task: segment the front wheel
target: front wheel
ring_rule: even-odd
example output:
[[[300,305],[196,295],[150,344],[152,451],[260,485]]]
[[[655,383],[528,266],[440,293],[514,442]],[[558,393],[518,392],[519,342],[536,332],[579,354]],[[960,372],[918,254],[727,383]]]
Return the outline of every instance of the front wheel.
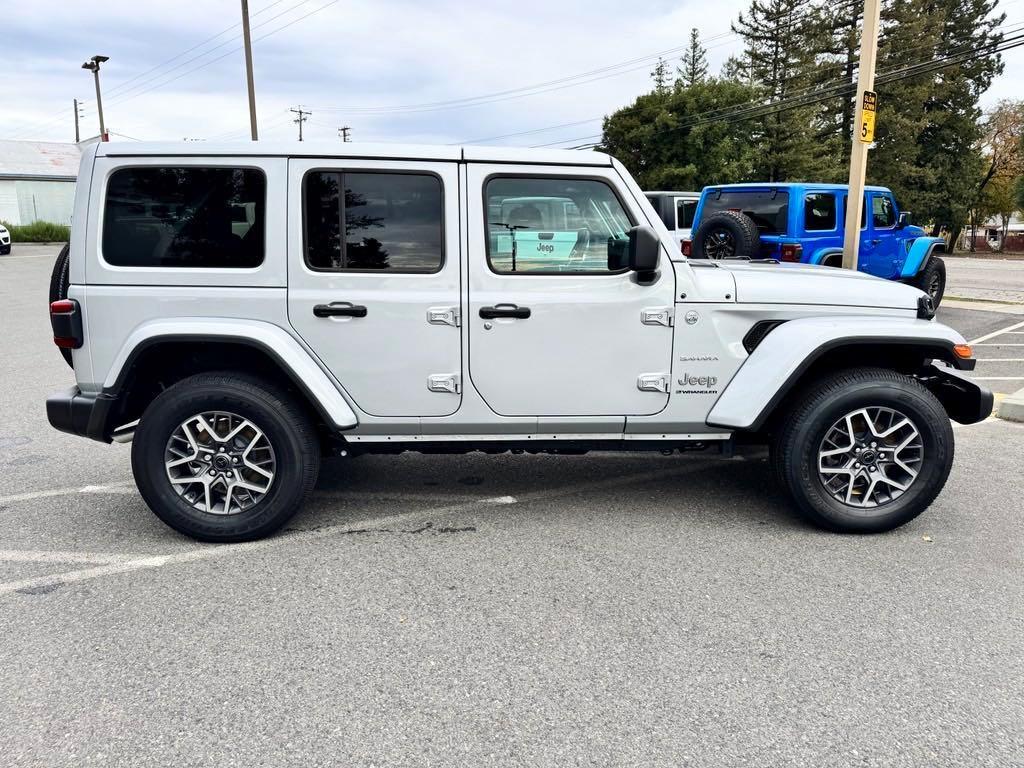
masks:
[[[279,529],[297,512],[316,481],[320,459],[318,437],[306,414],[289,395],[266,382],[253,378],[224,374],[198,374],[173,385],[154,399],[140,420],[132,445],[132,469],[141,495],[153,512],[167,525],[197,540],[216,542],[235,542],[262,538]]]
[[[841,532],[874,533],[895,529],[920,515],[940,493],[949,475],[954,451],[952,426],[945,411],[934,395],[913,378],[882,369],[855,369],[817,380],[805,393],[777,433],[773,447],[776,474],[806,518],[822,527]]]

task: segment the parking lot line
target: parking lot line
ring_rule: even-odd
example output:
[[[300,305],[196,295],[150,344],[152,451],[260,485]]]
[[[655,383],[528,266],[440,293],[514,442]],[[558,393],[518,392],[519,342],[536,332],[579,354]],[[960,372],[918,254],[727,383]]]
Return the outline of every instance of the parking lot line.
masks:
[[[134,488],[134,483],[130,481],[102,485],[91,485],[35,491],[0,497],[0,505],[21,501],[81,493],[122,493],[127,492]]]
[[[976,360],[978,363],[1001,362],[1024,362],[1024,358],[980,358]]]
[[[370,518],[281,534],[271,538],[245,543],[225,545],[203,545],[191,550],[164,555],[132,557],[96,567],[0,583],[0,596],[21,591],[43,589],[124,573],[229,556],[268,549],[296,542],[316,540],[340,534],[378,529],[398,523],[406,523],[417,518],[425,519],[467,512],[485,504],[498,505],[544,501],[580,493],[608,489],[645,481],[687,474],[703,469],[706,462],[692,459],[675,467],[630,475],[585,482],[524,494],[517,499],[508,496],[477,498],[465,502],[427,509],[412,510],[379,518]]]
[[[138,559],[146,556],[110,553],[64,551],[26,550],[0,550],[0,561],[7,562],[46,563],[85,563],[108,564],[125,562]]]
[[[1012,332],[1024,327],[1024,321],[1022,321],[984,335],[968,342],[972,346],[981,344],[981,343],[1006,333]]]
[[[972,380],[977,381],[1009,381],[1020,380],[1024,381],[1024,376],[994,376],[990,377],[972,377]]]

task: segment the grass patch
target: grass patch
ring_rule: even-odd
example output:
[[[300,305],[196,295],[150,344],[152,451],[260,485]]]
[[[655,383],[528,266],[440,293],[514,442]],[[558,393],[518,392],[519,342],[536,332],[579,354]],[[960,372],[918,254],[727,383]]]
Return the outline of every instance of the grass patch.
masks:
[[[0,222],[9,230],[12,243],[55,242],[65,242],[69,240],[70,234],[70,226],[48,222],[38,221],[28,225],[14,225],[4,222]]]

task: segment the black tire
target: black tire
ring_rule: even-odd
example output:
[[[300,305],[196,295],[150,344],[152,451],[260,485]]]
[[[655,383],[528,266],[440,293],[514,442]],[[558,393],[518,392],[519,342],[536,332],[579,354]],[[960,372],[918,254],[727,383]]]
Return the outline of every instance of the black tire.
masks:
[[[49,287],[49,303],[67,298],[70,283],[69,272],[70,259],[69,254],[69,244],[65,244],[59,253],[55,261],[51,275]],[[60,347],[59,351],[69,366],[73,367],[72,352],[69,348]]]
[[[806,519],[829,530],[853,533],[876,533],[892,530],[917,517],[934,501],[948,478],[954,454],[954,439],[950,421],[943,407],[931,392],[914,379],[889,370],[864,368],[840,372],[816,380],[799,395],[788,400],[798,404],[776,432],[772,447],[775,476],[794,499],[798,510]],[[819,449],[833,425],[860,408],[889,408],[907,417],[918,431],[923,453],[917,475],[901,495],[872,507],[853,506],[833,496],[826,487],[818,471]],[[890,468],[882,468],[882,474],[901,473]],[[874,476],[865,474],[860,488]]]
[[[306,413],[288,394],[257,378],[224,373],[206,373],[193,376],[170,387],[155,398],[143,414],[134,437],[132,449],[132,467],[137,486],[145,502],[163,522],[185,535],[206,542],[237,542],[262,538],[278,530],[293,517],[316,482],[320,463],[320,449],[317,435]],[[190,417],[211,411],[227,412],[248,419],[262,431],[271,446],[276,463],[274,474],[265,495],[249,507],[233,514],[215,514],[195,506],[174,490],[165,467],[165,453],[174,431]]]
[[[708,216],[697,228],[693,236],[692,252],[694,258],[722,259],[728,258],[758,257],[760,250],[760,236],[755,222],[749,217],[742,213],[734,211],[722,211]]]
[[[926,292],[931,296],[934,308],[938,307],[944,295],[946,284],[946,267],[943,260],[937,256],[933,256],[928,261],[925,267],[918,274],[913,282],[914,286]]]

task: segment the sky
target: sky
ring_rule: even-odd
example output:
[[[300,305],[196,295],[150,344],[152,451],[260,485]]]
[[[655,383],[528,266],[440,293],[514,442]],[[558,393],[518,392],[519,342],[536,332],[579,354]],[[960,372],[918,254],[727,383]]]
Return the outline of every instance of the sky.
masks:
[[[311,113],[303,127],[306,140],[338,141],[338,127],[349,125],[353,141],[574,146],[600,133],[600,119],[650,88],[650,74],[659,54],[675,65],[694,26],[701,32],[713,72],[741,46],[729,24],[750,0],[646,0],[641,5],[612,0],[250,0],[257,107],[261,139],[295,140],[299,132],[290,109],[300,106]],[[101,70],[104,116],[113,140],[247,140],[248,116],[238,0],[0,0],[0,28],[6,68],[0,80],[0,139],[74,140],[72,99],[82,101],[82,138],[98,134],[93,78],[80,64],[95,53],[111,57]],[[983,98],[983,105],[1024,94],[1024,47],[1004,53],[1005,72]],[[1024,23],[1024,0],[1002,0],[1008,24]]]

